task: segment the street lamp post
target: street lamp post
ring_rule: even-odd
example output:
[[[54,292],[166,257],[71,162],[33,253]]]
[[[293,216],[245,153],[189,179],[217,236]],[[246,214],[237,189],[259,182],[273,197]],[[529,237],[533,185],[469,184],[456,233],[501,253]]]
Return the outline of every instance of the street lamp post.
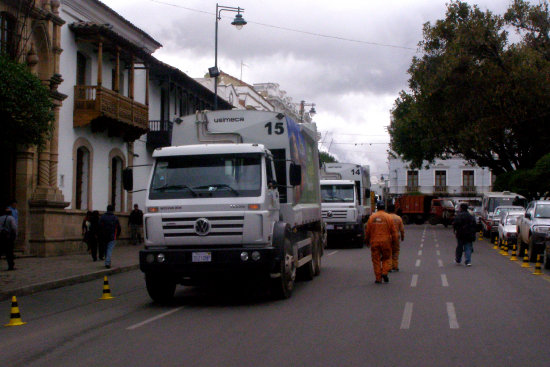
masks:
[[[316,114],[315,105],[315,103],[306,103],[303,99],[300,103],[300,122],[303,123],[305,111],[305,107],[307,106],[311,106],[311,108],[309,111],[309,115],[312,116]]]
[[[221,20],[221,12],[224,11],[232,12],[236,12],[237,14],[231,24],[235,26],[239,31],[243,26],[247,24],[242,15],[241,12],[245,12],[243,8],[237,7],[221,6],[216,3],[215,38],[215,66],[209,69],[209,73],[210,77],[214,77],[215,81],[214,88],[214,110],[217,110],[218,102],[217,90],[218,82],[218,77],[220,74],[217,63],[218,45],[218,21]]]

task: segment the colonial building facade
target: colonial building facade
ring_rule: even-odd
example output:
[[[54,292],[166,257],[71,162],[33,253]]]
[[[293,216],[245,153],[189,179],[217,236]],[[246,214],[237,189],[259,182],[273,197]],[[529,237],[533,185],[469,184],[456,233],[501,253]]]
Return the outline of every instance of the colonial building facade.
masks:
[[[81,223],[87,210],[104,211],[108,204],[114,205],[115,210],[124,223],[133,203],[144,204],[144,194],[124,192],[122,185],[122,173],[124,168],[133,166],[148,167],[153,149],[170,144],[171,127],[177,116],[188,114],[198,109],[212,109],[213,93],[177,69],[163,63],[152,56],[153,51],[161,47],[160,43],[99,1],[95,0],[44,0],[33,2],[27,27],[30,37],[19,60],[26,63],[32,72],[39,77],[50,90],[55,107],[53,136],[39,152],[36,148],[16,150],[4,156],[2,166],[8,170],[11,181],[4,190],[19,203],[19,233],[17,249],[28,254],[47,256],[82,251]],[[14,28],[20,20],[17,1],[3,0],[0,5],[3,32]],[[144,186],[149,169],[136,170],[136,186]],[[231,108],[230,104],[221,99],[219,108]],[[10,38],[2,33],[2,40]]]
[[[419,193],[427,195],[442,196],[459,199],[464,198],[464,199],[481,196],[485,192],[491,191],[492,181],[492,175],[489,169],[472,165],[459,158],[452,158],[444,160],[440,159],[437,160],[427,168],[417,169],[411,169],[407,163],[397,158],[390,157],[388,162],[389,168],[389,174],[386,178],[389,185],[389,194],[393,196],[414,193]]]

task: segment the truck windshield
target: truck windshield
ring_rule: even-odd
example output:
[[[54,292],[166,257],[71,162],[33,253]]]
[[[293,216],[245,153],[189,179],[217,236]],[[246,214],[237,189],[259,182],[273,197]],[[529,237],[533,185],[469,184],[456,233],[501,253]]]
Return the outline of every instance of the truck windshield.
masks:
[[[518,198],[517,201],[515,198],[509,197],[495,197],[489,199],[488,208],[487,207],[488,212],[494,212],[495,209],[500,206],[523,206],[525,199]]]
[[[241,154],[227,154],[205,155],[163,157],[157,159],[154,170],[149,193],[149,199],[170,199],[208,197],[256,197],[261,195],[261,155],[256,153],[245,153]]]
[[[354,186],[350,185],[322,185],[321,190],[322,202],[328,203],[328,202],[332,203],[337,202],[354,202]]]
[[[536,206],[535,214],[535,218],[550,218],[550,204],[540,204]]]

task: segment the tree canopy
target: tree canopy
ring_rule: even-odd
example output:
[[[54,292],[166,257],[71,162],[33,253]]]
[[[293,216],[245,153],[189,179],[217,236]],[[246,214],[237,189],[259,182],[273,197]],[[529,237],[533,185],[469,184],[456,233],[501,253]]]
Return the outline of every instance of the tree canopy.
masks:
[[[0,142],[2,147],[14,147],[18,144],[25,146],[37,145],[41,146],[50,135],[52,127],[51,122],[55,119],[52,110],[53,105],[50,99],[50,94],[48,89],[42,85],[40,79],[33,75],[25,66],[0,55],[0,115],[2,116]]]
[[[472,163],[488,167],[498,174],[522,168],[531,168],[542,156],[550,151],[550,53],[550,15],[547,2],[534,6],[522,0],[515,0],[504,15],[500,16],[463,2],[453,0],[448,4],[445,19],[423,25],[423,39],[419,44],[423,56],[413,58],[409,71],[409,91],[401,91],[392,109],[390,127],[391,149],[415,167],[420,167],[424,161],[432,162],[436,158],[458,155]],[[517,43],[510,43],[508,29],[516,31],[519,37]]]
[[[325,163],[330,163],[337,162],[336,158],[327,152],[321,151],[319,151],[319,158],[320,164]]]

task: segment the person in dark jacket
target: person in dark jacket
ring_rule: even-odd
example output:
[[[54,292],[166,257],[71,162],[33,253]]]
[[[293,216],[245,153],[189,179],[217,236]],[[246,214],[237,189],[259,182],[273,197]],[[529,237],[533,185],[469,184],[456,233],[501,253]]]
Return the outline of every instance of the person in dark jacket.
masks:
[[[107,205],[107,212],[102,215],[99,220],[99,230],[102,242],[106,244],[105,263],[106,268],[111,268],[111,259],[113,250],[115,246],[117,237],[121,231],[121,227],[118,218],[113,214],[114,209],[112,205]]]
[[[89,228],[87,233],[88,237],[90,251],[93,261],[97,261],[98,254],[99,234],[99,218],[100,218],[98,210],[94,210],[91,215],[89,221],[90,223]],[[103,251],[103,255],[100,251],[100,258],[104,258],[104,249]]]
[[[459,207],[459,213],[454,217],[453,226],[454,232],[457,239],[457,245],[455,253],[455,264],[461,264],[463,251],[465,256],[465,266],[471,266],[471,255],[473,251],[473,241],[475,240],[476,232],[476,222],[474,217],[468,211],[468,203],[461,203]]]
[[[0,216],[0,255],[5,254],[8,265],[8,270],[15,270],[14,261],[14,249],[15,241],[17,234],[17,225],[16,221],[12,215],[11,207],[6,207],[2,216]]]
[[[134,204],[134,208],[130,214],[128,224],[130,228],[131,238],[133,245],[137,245],[141,243],[142,239],[141,234],[143,222],[143,212],[139,209],[138,204]]]

